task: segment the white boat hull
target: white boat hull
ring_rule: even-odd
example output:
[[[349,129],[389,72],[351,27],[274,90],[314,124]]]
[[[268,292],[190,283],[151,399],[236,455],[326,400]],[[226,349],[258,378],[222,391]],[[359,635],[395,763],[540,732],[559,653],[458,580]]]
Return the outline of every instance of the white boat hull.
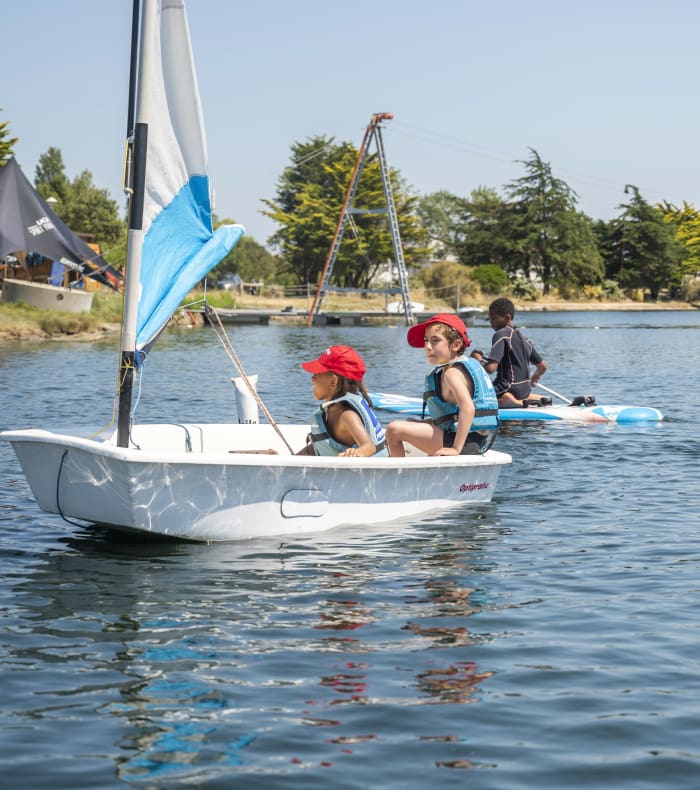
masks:
[[[374,524],[446,509],[463,504],[490,502],[502,467],[512,460],[508,454],[491,451],[482,456],[432,457],[416,454],[403,459],[293,456],[270,425],[187,424],[134,426],[132,436],[137,448],[117,448],[112,437],[84,438],[76,434],[60,434],[37,430],[5,432],[0,437],[11,442],[36,500],[44,511],[112,528],[208,542],[318,532],[346,524]],[[303,447],[309,426],[279,426],[294,450]]]

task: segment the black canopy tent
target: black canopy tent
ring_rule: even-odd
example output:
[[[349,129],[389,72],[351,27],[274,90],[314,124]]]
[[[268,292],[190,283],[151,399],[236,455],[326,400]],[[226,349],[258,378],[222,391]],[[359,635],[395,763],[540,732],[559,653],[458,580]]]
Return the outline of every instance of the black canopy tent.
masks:
[[[36,191],[23,173],[13,156],[0,169],[0,257],[22,250],[33,251],[47,258],[63,263],[66,267],[77,271],[117,290],[122,284],[122,275],[109,264],[85,242],[74,233],[56,216],[47,203]]]

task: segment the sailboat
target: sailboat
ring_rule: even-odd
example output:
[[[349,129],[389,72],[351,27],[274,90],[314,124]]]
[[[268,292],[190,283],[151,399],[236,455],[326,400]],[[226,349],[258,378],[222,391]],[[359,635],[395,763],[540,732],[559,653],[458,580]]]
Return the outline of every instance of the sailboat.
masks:
[[[132,87],[129,104],[129,170],[133,171],[129,218],[129,241],[120,355],[117,426],[89,436],[75,431],[60,433],[37,429],[5,431],[0,437],[11,442],[39,508],[69,520],[125,531],[208,542],[319,532],[345,524],[376,524],[467,504],[491,501],[502,466],[512,461],[509,455],[492,450],[477,456],[428,457],[410,449],[406,458],[355,458],[295,455],[306,443],[309,425],[247,424],[139,424],[134,419],[131,396],[134,380],[162,330],[186,294],[223,257],[244,232],[240,226],[227,226],[212,232],[205,136],[183,0],[135,0],[134,17],[139,56],[132,55]]]

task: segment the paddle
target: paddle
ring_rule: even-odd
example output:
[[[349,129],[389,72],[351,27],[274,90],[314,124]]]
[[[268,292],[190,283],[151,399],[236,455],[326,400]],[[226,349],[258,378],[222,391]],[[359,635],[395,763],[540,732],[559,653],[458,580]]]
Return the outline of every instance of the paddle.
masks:
[[[538,382],[534,386],[541,389],[554,396],[558,398],[568,405],[572,404],[571,400],[553,390]]]
[[[584,396],[577,396],[572,399],[569,399],[562,395],[538,382],[534,386],[539,388],[560,399],[569,406],[578,406],[582,405],[587,406],[591,406],[595,404],[595,397],[590,395]]]

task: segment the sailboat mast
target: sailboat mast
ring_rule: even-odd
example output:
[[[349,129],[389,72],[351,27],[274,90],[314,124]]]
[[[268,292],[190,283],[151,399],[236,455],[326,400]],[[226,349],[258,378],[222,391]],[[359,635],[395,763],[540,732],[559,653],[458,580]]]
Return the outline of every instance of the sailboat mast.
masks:
[[[133,0],[132,11],[132,27],[130,57],[130,72],[128,102],[127,121],[127,139],[130,144],[132,139],[135,111],[136,89],[136,83],[138,71],[139,20],[140,0]]]
[[[131,422],[131,409],[134,374],[137,361],[136,342],[137,315],[140,284],[141,254],[143,239],[143,215],[148,135],[148,109],[144,100],[146,93],[143,89],[143,81],[149,72],[149,56],[146,43],[153,40],[150,33],[157,20],[157,0],[143,0],[140,42],[138,59],[135,63],[137,37],[132,30],[132,81],[136,73],[135,85],[136,119],[131,136],[132,183],[129,205],[129,218],[124,305],[122,321],[122,339],[119,376],[117,443],[118,447],[128,447]],[[133,24],[138,25],[138,6],[141,0],[134,0]],[[134,87],[130,86],[129,113],[133,113]]]

